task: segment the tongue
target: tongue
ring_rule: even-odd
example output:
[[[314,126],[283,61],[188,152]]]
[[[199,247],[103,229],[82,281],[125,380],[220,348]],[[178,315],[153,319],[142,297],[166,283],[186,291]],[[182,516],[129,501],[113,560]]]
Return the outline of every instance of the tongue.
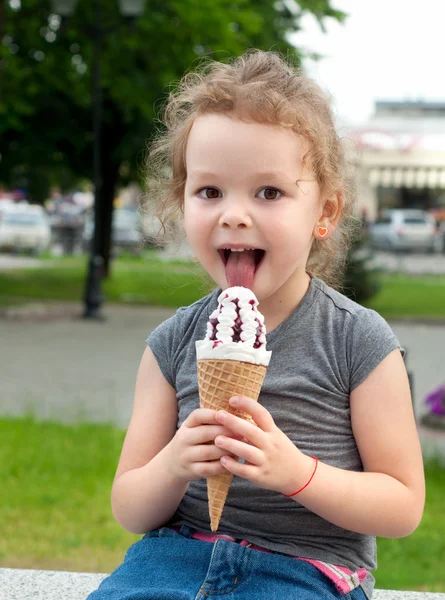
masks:
[[[253,250],[245,250],[241,252],[232,251],[229,255],[227,263],[225,267],[226,276],[228,287],[232,287],[239,286],[252,289],[256,265]]]

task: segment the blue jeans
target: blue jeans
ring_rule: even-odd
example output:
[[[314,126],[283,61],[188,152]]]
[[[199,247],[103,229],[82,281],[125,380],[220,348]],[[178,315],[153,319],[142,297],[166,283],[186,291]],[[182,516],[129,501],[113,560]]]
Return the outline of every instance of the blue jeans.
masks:
[[[211,543],[190,538],[194,530],[186,526],[182,526],[179,533],[166,527],[150,532],[129,548],[122,564],[102,582],[98,589],[88,596],[88,600],[207,600],[220,597],[226,600],[367,600],[360,586],[347,595],[340,595],[333,583],[312,565],[278,553],[264,553],[221,539]]]

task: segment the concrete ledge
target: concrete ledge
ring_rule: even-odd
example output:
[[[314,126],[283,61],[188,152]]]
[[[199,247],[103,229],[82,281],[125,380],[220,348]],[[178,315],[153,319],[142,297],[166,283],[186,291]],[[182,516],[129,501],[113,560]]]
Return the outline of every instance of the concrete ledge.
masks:
[[[95,590],[107,575],[103,574],[54,571],[46,571],[0,568],[0,600],[85,600],[89,593]],[[445,599],[445,593],[434,593],[384,590],[376,590],[373,596],[373,600],[434,600]]]

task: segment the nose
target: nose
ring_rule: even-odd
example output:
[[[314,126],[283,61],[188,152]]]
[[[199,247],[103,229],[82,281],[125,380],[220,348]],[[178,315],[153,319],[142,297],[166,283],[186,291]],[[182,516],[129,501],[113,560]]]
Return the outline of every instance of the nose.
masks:
[[[219,227],[233,229],[244,229],[252,227],[252,220],[248,212],[247,207],[241,200],[233,199],[233,200],[224,202],[219,220]]]

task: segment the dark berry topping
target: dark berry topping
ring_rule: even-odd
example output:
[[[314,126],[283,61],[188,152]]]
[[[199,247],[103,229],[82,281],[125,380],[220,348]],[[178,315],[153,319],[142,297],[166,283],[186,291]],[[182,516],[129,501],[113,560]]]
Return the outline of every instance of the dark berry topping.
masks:
[[[216,340],[216,327],[218,323],[218,319],[214,318],[213,318],[209,320],[210,325],[213,327],[213,332],[210,338],[210,340]]]
[[[235,321],[233,329],[233,342],[237,342],[241,341],[241,331],[242,321],[240,317],[238,316]],[[238,310],[237,308],[238,312],[239,314],[239,308]]]

